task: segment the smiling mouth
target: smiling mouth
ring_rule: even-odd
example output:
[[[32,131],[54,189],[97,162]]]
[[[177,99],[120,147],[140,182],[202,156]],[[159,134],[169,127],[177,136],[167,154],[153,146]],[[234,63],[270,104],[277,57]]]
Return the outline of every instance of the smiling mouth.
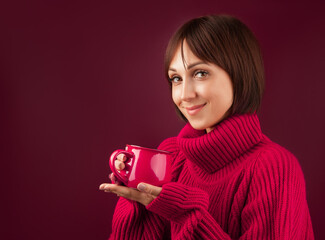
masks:
[[[192,116],[198,113],[206,104],[206,103],[203,104],[190,107],[185,107],[186,110],[188,114]]]

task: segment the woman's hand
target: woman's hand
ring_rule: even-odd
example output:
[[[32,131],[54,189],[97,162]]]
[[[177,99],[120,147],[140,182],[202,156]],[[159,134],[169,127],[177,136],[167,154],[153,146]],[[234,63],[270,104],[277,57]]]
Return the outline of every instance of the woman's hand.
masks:
[[[115,167],[116,170],[119,171],[124,169],[125,168],[125,164],[124,163],[127,159],[126,155],[121,153],[122,154],[117,155],[117,157],[114,163]],[[117,183],[115,184],[121,185],[122,183],[116,179],[113,173],[112,172],[109,176],[110,179],[112,183]]]
[[[131,188],[124,186],[122,186],[115,184],[104,183],[100,185],[99,189],[104,191],[107,192],[111,192],[118,195],[128,199],[136,201],[146,206],[152,202],[160,193],[162,189],[163,188],[144,183],[139,183],[137,187],[137,189]]]
[[[118,184],[114,184],[104,183],[100,185],[99,189],[104,191],[107,192],[111,192],[128,199],[136,201],[146,206],[152,202],[160,193],[162,189],[163,188],[144,183],[139,183],[136,189],[118,185],[119,183],[115,177],[114,174],[110,174],[110,177],[111,181],[116,183]],[[121,170],[125,168],[125,164],[124,163],[127,159],[127,157],[123,154],[119,154],[115,162],[115,168],[120,171]]]

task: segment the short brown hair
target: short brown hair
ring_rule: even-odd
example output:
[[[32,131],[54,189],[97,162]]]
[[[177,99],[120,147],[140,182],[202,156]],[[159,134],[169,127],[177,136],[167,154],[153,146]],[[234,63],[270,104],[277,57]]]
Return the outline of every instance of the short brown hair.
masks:
[[[233,103],[229,111],[230,115],[256,112],[260,107],[264,90],[264,71],[263,62],[259,45],[254,35],[248,27],[238,19],[231,16],[223,15],[209,15],[190,20],[180,27],[171,38],[166,49],[165,60],[165,75],[169,81],[168,72],[170,64],[180,43],[183,57],[183,44],[185,39],[191,50],[196,56],[204,61],[216,64],[227,72],[231,79],[234,89],[234,98]],[[177,111],[186,122],[186,119],[176,107]]]

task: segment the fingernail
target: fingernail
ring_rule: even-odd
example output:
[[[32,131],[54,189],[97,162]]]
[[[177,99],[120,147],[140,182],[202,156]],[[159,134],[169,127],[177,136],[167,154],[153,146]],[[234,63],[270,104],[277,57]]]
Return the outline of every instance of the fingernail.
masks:
[[[103,184],[101,185],[100,186],[100,190],[108,190],[109,192],[110,188],[109,185]]]
[[[141,183],[139,184],[138,185],[138,190],[143,191],[145,191],[146,187],[146,185]]]
[[[118,167],[120,168],[118,169],[122,169],[123,163],[119,163]]]

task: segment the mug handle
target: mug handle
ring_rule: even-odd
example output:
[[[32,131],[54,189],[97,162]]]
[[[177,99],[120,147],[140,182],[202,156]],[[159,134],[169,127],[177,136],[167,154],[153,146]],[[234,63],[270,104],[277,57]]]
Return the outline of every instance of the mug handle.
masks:
[[[118,180],[122,182],[126,185],[127,185],[128,180],[126,175],[126,171],[124,169],[120,171],[116,170],[115,165],[115,163],[114,165],[117,155],[118,155],[122,153],[126,155],[127,158],[133,158],[134,157],[134,153],[119,149],[118,149],[111,154],[109,164],[111,169],[114,174],[114,175]],[[125,162],[129,160],[127,159],[127,160]]]

